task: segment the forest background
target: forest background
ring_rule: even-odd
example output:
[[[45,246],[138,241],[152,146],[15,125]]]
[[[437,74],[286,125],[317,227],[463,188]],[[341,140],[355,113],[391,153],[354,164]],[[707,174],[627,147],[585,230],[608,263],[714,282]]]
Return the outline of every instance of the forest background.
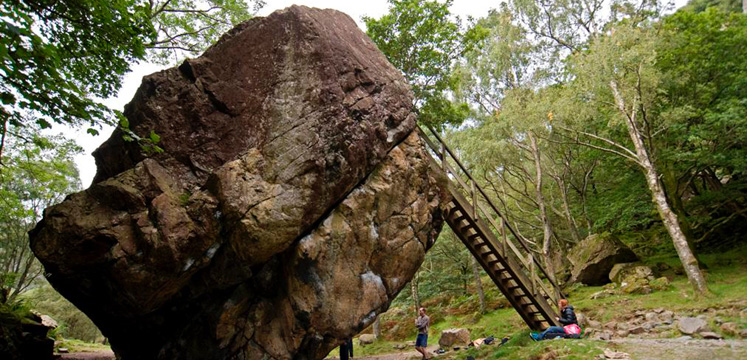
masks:
[[[699,255],[743,247],[747,226],[746,171],[747,104],[747,16],[739,0],[693,0],[672,14],[667,4],[655,1],[595,0],[512,0],[478,18],[460,18],[450,13],[451,1],[389,0],[389,12],[378,18],[363,18],[370,37],[412,84],[422,125],[434,127],[455,150],[510,223],[561,283],[567,280],[566,254],[591,233],[618,236],[640,256],[677,255],[696,295],[710,292]],[[194,57],[236,23],[248,18],[265,5],[263,1],[215,0],[193,1],[4,1],[0,7],[2,22],[0,46],[0,87],[2,135],[0,142],[0,270],[3,308],[15,310],[33,307],[57,315],[64,336],[94,341],[100,335],[92,324],[44,282],[43,270],[28,249],[27,231],[40,219],[43,209],[82,187],[73,157],[82,150],[73,140],[47,132],[47,128],[82,128],[95,135],[104,124],[128,128],[122,114],[101,103],[120,89],[124,75],[139,61],[173,64],[186,57]],[[481,271],[453,233],[445,230],[410,287],[395,302],[415,305],[438,294],[478,291],[482,312],[486,306],[480,283]],[[151,133],[149,137],[128,136],[148,152],[158,152],[159,134]]]

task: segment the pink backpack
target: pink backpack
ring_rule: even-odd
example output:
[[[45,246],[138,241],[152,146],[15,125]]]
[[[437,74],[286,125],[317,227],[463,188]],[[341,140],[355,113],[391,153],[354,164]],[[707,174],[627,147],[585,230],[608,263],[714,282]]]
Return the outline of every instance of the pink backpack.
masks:
[[[581,328],[576,324],[570,324],[563,327],[566,334],[571,335],[580,335],[581,331]]]

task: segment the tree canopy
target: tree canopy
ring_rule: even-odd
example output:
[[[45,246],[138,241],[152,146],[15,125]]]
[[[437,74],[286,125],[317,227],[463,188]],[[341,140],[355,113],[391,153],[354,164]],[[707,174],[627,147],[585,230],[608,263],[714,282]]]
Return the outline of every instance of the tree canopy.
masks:
[[[196,56],[232,26],[252,16],[248,4],[240,0],[147,0],[82,0],[68,1],[46,0],[3,1],[0,5],[0,106],[0,123],[2,132],[0,140],[0,157],[7,137],[17,135],[12,131],[26,127],[45,129],[56,123],[75,127],[87,124],[89,133],[96,134],[100,124],[117,125],[121,118],[118,111],[106,108],[99,100],[116,95],[122,84],[122,78],[134,64],[145,59],[166,63],[180,61],[185,56]],[[251,1],[255,11],[265,4],[262,0]]]
[[[378,19],[364,17],[368,34],[393,65],[402,71],[408,82],[412,85],[415,98],[415,104],[420,113],[420,121],[428,124],[459,123],[467,116],[465,105],[450,101],[448,94],[450,86],[452,65],[475,40],[476,33],[465,31],[459,18],[450,13],[449,8],[453,1],[449,0],[444,2],[420,0],[388,0],[390,5],[389,13]]]

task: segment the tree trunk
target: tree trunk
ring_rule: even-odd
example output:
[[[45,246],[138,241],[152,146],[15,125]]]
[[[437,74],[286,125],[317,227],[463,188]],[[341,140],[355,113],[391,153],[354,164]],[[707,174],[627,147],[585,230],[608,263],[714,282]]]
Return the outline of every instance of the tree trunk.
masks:
[[[412,296],[416,311],[421,307],[418,290],[418,276],[419,276],[416,272],[416,274],[413,278],[410,283],[411,285]]]
[[[587,235],[592,233],[593,229],[593,222],[589,215],[587,204],[587,192],[592,172],[596,166],[596,162],[592,164],[592,165],[586,173],[585,171],[581,192],[581,198],[584,215],[587,225]]]
[[[631,114],[627,113],[624,101],[618,90],[616,82],[611,81],[610,86],[612,90],[618,109],[625,118],[630,137],[635,147],[638,163],[643,169],[653,200],[662,219],[664,225],[673,241],[676,251],[691,284],[698,294],[706,294],[708,290],[706,281],[698,265],[698,261],[691,250],[685,235],[681,228],[677,217],[670,207],[659,179],[659,174],[650,156],[636,121],[637,110],[634,102]]]
[[[532,155],[534,159],[536,176],[535,183],[536,200],[540,211],[540,215],[543,225],[543,241],[542,252],[546,269],[552,283],[557,284],[552,258],[551,249],[552,231],[552,225],[548,215],[542,189],[543,180],[541,162],[541,156],[536,139],[533,133],[530,130],[527,134],[530,141]]]
[[[571,231],[571,235],[575,243],[581,242],[581,237],[576,223],[571,213],[567,195],[568,190],[562,178],[558,177],[557,182],[560,190],[562,203],[563,203],[564,214],[569,225]]]
[[[668,204],[655,167],[647,158],[644,158],[643,164],[648,185],[655,203],[666,228],[672,238],[675,248],[690,282],[699,293],[703,294],[708,292],[705,279],[698,265],[698,261],[694,255],[684,234],[681,228],[677,217]]]
[[[478,293],[480,304],[480,314],[486,314],[486,309],[485,296],[480,276],[479,266],[476,259],[472,255],[471,257],[473,273],[474,274],[475,284]]]
[[[373,334],[377,340],[379,338],[381,334],[380,325],[380,321],[381,315],[378,315],[376,318],[375,322],[373,324]]]
[[[698,262],[698,266],[703,269],[707,269],[707,265],[703,262],[695,251],[694,236],[688,219],[686,210],[680,194],[676,176],[671,169],[665,169],[661,171],[662,175],[660,183],[664,192],[665,198],[679,221],[680,227],[688,243],[689,248],[696,258]]]

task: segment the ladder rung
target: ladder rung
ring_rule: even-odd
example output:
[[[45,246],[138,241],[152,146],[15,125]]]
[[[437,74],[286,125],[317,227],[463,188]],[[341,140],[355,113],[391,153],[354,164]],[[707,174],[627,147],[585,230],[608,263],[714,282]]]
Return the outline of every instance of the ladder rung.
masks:
[[[466,225],[459,228],[459,232],[465,232],[463,231],[468,230],[474,228],[474,224],[469,222]]]
[[[466,219],[468,219],[464,216],[459,216],[461,217],[454,218],[453,222],[457,224],[458,224],[465,220]]]

